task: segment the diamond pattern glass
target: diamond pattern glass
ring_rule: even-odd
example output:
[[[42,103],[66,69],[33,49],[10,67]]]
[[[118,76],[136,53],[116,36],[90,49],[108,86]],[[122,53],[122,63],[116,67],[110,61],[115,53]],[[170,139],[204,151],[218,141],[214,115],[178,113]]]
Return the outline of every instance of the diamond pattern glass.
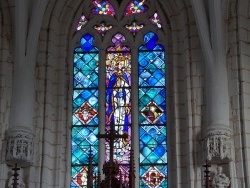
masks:
[[[98,141],[97,137],[98,131],[98,60],[99,62],[98,50],[93,44],[94,39],[91,34],[86,34],[80,39],[81,46],[75,48],[74,55],[73,82],[73,86],[72,107],[73,111],[72,116],[72,128],[71,135],[72,139],[71,144],[71,169],[72,173],[71,180],[71,188],[86,187],[87,183],[87,176],[89,161],[91,157],[91,163],[94,168],[94,173],[98,174],[97,173],[98,157]]]
[[[153,188],[158,187],[167,188],[167,150],[166,111],[166,96],[165,73],[165,65],[164,50],[163,46],[157,44],[158,37],[155,33],[149,32],[144,37],[145,45],[139,46],[138,65],[138,71],[139,79],[138,77],[139,91],[139,125],[140,147],[140,187],[146,187]]]

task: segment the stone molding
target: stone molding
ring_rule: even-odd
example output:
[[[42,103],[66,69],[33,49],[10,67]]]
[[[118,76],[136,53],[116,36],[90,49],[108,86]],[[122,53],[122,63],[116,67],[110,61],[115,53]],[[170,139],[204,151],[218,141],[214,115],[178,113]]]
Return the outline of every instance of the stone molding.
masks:
[[[206,129],[203,133],[203,155],[204,153],[203,159],[204,161],[208,160],[209,161],[216,160],[220,160],[222,161],[227,160],[231,161],[232,159],[232,144],[231,137],[232,131],[228,126],[222,125],[215,125],[217,126],[213,126],[206,128]]]
[[[8,165],[12,165],[13,166],[18,163],[18,166],[23,167],[29,166],[33,164],[34,147],[34,143],[33,141],[34,135],[32,131],[27,127],[20,126],[18,127],[14,127],[10,128],[7,132],[7,133],[6,154],[5,159]]]

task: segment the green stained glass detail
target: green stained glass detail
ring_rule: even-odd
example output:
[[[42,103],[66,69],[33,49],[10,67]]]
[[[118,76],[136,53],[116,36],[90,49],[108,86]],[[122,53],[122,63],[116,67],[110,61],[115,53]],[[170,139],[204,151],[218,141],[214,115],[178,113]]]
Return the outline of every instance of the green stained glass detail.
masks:
[[[84,15],[82,15],[79,20],[77,27],[77,31],[81,30],[83,26],[87,24],[88,20],[87,19]]]
[[[149,20],[150,20],[151,23],[155,25],[159,28],[162,28],[162,24],[160,19],[158,13],[154,13],[153,16],[151,16]]]

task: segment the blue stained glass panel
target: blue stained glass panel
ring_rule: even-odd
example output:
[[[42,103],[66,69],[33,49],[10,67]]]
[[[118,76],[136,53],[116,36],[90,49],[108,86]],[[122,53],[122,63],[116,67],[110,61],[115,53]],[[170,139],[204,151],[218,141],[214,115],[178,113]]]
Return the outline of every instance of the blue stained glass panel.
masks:
[[[140,150],[141,154],[140,161],[141,164],[146,163],[167,163],[166,152],[167,152],[166,135],[166,127],[164,126],[141,126],[140,129]]]
[[[71,146],[72,151],[71,156],[72,175],[71,178],[71,188],[87,187],[87,180],[88,164],[91,156],[92,163],[95,173],[97,173],[98,155],[98,141],[97,137],[98,131],[98,63],[99,59],[98,50],[93,44],[95,39],[89,34],[82,35],[80,42],[82,46],[75,48],[74,55],[73,80],[73,86],[72,107],[73,111],[72,116],[72,128],[71,135],[72,139]]]
[[[97,164],[98,162],[98,140],[96,135],[98,134],[98,127],[73,127],[72,130],[72,162],[76,164],[79,164],[84,163],[84,164],[88,163],[89,157],[90,149],[91,147],[91,152],[93,159],[93,164]]]
[[[167,187],[167,173],[166,169],[167,165],[167,147],[166,124],[166,95],[165,66],[164,49],[162,45],[157,44],[158,37],[154,32],[149,32],[144,37],[145,44],[139,47],[138,66],[139,102],[138,106],[139,112],[139,120],[140,146],[140,187],[147,187],[151,188],[156,187]]]

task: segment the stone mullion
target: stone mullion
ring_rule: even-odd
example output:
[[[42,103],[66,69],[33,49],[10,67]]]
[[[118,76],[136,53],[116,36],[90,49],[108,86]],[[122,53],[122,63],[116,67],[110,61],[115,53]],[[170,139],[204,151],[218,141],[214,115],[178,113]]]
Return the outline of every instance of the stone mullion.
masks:
[[[98,97],[99,103],[98,102],[99,108],[98,113],[99,117],[99,130],[100,134],[105,134],[105,128],[106,122],[105,118],[106,106],[106,82],[105,84],[106,76],[106,50],[102,49],[99,53],[99,88],[98,94],[99,92],[99,99]],[[101,178],[104,179],[104,175],[102,171],[104,162],[105,162],[105,139],[99,139],[99,149],[98,153],[99,155],[98,164],[98,168],[101,174]]]
[[[139,185],[139,158],[140,154],[139,147],[139,128],[138,121],[139,123],[138,116],[138,62],[138,50],[132,50],[131,52],[132,60],[131,67],[133,67],[131,71],[132,76],[131,79],[131,90],[132,110],[131,108],[132,114],[132,137],[131,141],[132,145],[132,149],[134,150],[134,156],[138,156],[139,157],[134,159],[135,163],[135,185]]]

